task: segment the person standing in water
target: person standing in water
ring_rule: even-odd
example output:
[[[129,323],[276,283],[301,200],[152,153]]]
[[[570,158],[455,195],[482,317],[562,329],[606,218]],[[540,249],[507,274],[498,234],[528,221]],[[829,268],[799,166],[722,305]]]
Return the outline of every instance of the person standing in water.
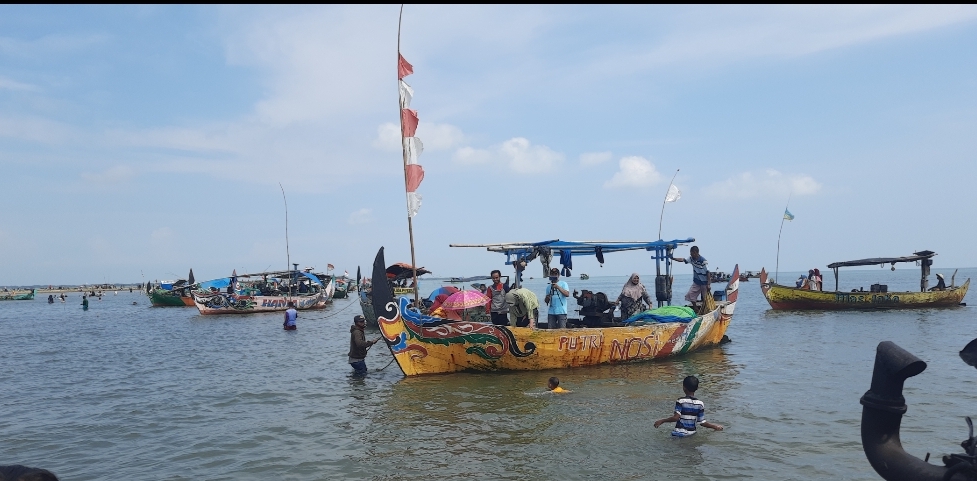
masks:
[[[284,322],[283,324],[284,330],[297,330],[296,322],[297,318],[297,312],[294,306],[294,301],[289,301],[287,305],[288,309],[284,312]]]
[[[699,387],[699,379],[694,376],[687,376],[683,381],[683,388],[684,396],[676,401],[675,407],[672,416],[655,421],[653,427],[657,428],[664,423],[672,422],[676,423],[671,435],[678,437],[690,436],[696,434],[696,424],[718,431],[723,431],[724,426],[705,421],[704,416],[705,410],[703,402],[694,396]]]
[[[366,321],[365,317],[361,315],[354,316],[354,324],[350,329],[351,336],[350,339],[350,349],[348,355],[348,362],[353,367],[355,375],[364,375],[368,373],[368,369],[365,363],[365,359],[369,348],[373,346],[379,339],[367,341],[365,337],[365,331]]]
[[[82,306],[84,311],[87,311],[89,308],[89,302],[87,296],[88,295],[83,295],[83,299]]]

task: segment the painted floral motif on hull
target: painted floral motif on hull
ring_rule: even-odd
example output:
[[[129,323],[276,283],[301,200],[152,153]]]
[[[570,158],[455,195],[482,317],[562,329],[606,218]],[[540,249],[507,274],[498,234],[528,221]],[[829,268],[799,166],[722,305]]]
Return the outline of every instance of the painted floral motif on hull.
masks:
[[[527,357],[535,352],[536,346],[530,341],[520,350],[511,331],[505,327],[479,323],[450,321],[435,317],[421,314],[408,308],[409,302],[407,298],[400,298],[397,304],[391,302],[387,307],[395,313],[394,319],[378,318],[381,329],[394,354],[409,352],[413,356],[425,357],[428,351],[422,346],[407,342],[413,339],[421,343],[446,345],[455,344],[470,344],[465,353],[474,354],[486,360],[498,359],[509,353],[516,357]],[[396,330],[397,317],[402,318],[406,330],[391,337],[387,336],[385,327],[389,326],[390,330]]]

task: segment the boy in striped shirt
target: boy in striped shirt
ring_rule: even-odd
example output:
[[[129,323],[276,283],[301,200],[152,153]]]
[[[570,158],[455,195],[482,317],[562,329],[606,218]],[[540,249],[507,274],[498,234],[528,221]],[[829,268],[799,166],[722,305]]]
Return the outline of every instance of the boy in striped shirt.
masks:
[[[672,416],[655,421],[654,426],[656,429],[662,424],[668,422],[677,422],[672,432],[672,436],[683,437],[695,434],[696,430],[696,424],[700,424],[705,427],[720,431],[724,429],[721,425],[711,423],[704,420],[704,404],[693,396],[698,388],[699,380],[694,376],[688,376],[683,381],[683,390],[686,395],[676,401],[675,410]]]

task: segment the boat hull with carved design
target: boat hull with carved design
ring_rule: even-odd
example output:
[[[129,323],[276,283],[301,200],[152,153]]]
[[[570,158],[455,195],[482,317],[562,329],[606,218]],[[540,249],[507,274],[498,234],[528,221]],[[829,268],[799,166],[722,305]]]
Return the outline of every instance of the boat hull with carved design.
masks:
[[[718,308],[687,323],[674,322],[628,327],[540,330],[529,328],[498,326],[487,323],[453,321],[421,314],[409,306],[409,298],[396,298],[384,282],[373,285],[373,306],[382,336],[405,375],[409,376],[467,371],[513,371],[559,369],[613,363],[647,361],[686,353],[720,344],[732,318],[738,292],[738,280],[733,280],[727,287],[727,301],[717,303]],[[376,258],[374,278],[381,278],[384,263],[382,247]]]

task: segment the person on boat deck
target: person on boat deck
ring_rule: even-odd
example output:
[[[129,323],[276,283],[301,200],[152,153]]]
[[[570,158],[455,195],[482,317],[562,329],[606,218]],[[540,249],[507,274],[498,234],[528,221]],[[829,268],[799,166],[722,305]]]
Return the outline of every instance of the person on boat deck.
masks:
[[[296,322],[297,318],[297,313],[294,302],[290,301],[287,304],[288,309],[284,312],[284,322],[283,324],[284,330],[297,330]]]
[[[690,258],[671,257],[672,260],[693,265],[693,283],[685,297],[688,302],[693,303],[700,299],[705,300],[705,296],[710,295],[710,278],[706,259],[699,254],[699,248],[693,245],[690,249]]]
[[[658,428],[661,424],[668,422],[677,422],[671,434],[672,436],[683,437],[694,435],[696,431],[696,425],[700,424],[705,427],[721,432],[725,428],[721,425],[711,423],[704,420],[704,404],[693,396],[698,388],[699,380],[694,376],[687,376],[683,381],[683,389],[685,396],[676,401],[674,412],[672,416],[655,421],[654,427]]]
[[[308,293],[309,291],[308,284],[303,282],[304,283],[300,283],[298,290],[299,293]]]
[[[802,274],[797,280],[795,284],[797,288],[804,288],[806,281],[806,279]]]
[[[491,273],[492,285],[488,287],[484,293],[489,299],[485,307],[486,314],[490,314],[491,322],[495,325],[508,325],[508,306],[505,300],[505,296],[509,287],[501,282],[501,270],[493,270]]]
[[[941,274],[936,274],[937,281],[937,285],[929,289],[931,291],[943,291],[947,289],[945,282],[944,276]]]
[[[820,272],[818,268],[813,269],[814,274],[813,281],[811,288],[813,290],[821,291],[823,286],[823,279]]]
[[[354,323],[350,330],[351,335],[350,340],[350,349],[348,355],[349,364],[353,367],[355,375],[365,375],[368,371],[365,360],[369,348],[373,346],[379,339],[371,341],[366,341],[365,334],[366,319],[361,315],[354,316]]]
[[[508,307],[510,326],[519,327],[527,327],[536,328],[536,322],[539,314],[538,310],[539,306],[538,299],[534,292],[520,286],[512,289],[505,295],[505,300]]]
[[[559,378],[554,376],[554,377],[549,378],[547,386],[549,392],[556,393],[568,393],[572,392],[559,387],[560,382]]]
[[[566,328],[568,309],[568,299],[570,294],[568,284],[564,281],[559,280],[560,276],[560,270],[554,267],[550,269],[549,276],[550,283],[546,289],[546,294],[544,300],[548,306],[548,329],[561,329]]]
[[[638,273],[633,273],[622,289],[622,291],[617,299],[613,304],[620,304],[621,308],[621,319],[625,320],[637,313],[645,310],[647,306],[652,306],[652,301],[644,285],[640,281],[640,277]]]

